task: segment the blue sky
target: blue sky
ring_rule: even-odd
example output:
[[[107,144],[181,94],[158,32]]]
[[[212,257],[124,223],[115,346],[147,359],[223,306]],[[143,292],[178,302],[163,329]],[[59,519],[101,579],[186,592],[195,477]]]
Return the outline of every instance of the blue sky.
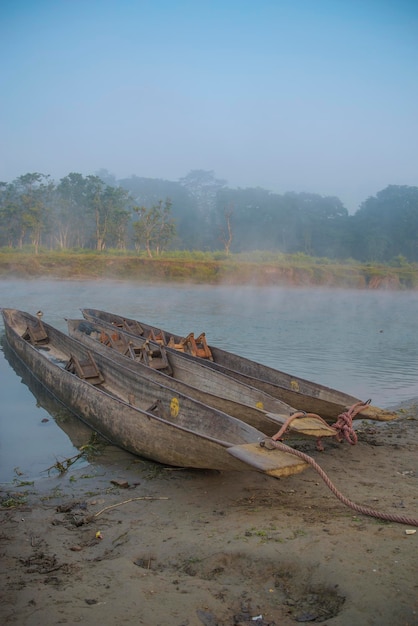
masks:
[[[2,0],[0,7],[0,180],[9,181],[28,172],[42,172],[57,180],[73,171],[88,175],[105,168],[119,178],[133,175],[177,180],[193,169],[212,170],[232,187],[260,186],[275,192],[302,191],[338,196],[352,213],[369,196],[391,184],[418,185],[418,1],[397,0],[242,0],[238,1],[90,0]]]

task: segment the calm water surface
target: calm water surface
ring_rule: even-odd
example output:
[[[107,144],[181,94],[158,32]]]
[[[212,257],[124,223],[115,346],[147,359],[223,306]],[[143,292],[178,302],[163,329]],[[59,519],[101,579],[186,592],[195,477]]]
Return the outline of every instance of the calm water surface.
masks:
[[[301,377],[315,381],[363,399],[371,398],[374,404],[387,407],[418,396],[418,292],[375,292],[339,290],[182,286],[144,286],[104,281],[0,281],[0,306],[22,309],[34,314],[41,308],[44,313],[44,320],[66,332],[65,318],[81,317],[80,307],[100,308],[141,320],[182,335],[205,331],[209,343],[240,354]],[[45,476],[45,470],[56,462],[77,453],[76,446],[86,442],[89,436],[79,420],[61,420],[63,411],[50,403],[36,391],[37,399],[29,389],[30,380],[22,381],[22,372],[16,372],[0,347],[0,483],[11,482],[19,472],[27,479]],[[4,334],[1,320],[0,335]]]

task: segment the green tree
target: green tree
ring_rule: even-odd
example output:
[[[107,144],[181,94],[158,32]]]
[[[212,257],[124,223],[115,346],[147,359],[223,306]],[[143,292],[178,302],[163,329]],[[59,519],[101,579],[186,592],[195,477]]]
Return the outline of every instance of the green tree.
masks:
[[[418,187],[390,185],[362,203],[354,218],[358,244],[355,257],[363,261],[370,261],[387,262],[401,254],[410,261],[414,262],[418,261]]]
[[[225,222],[224,225],[220,226],[220,239],[224,247],[224,250],[227,256],[230,254],[230,250],[233,239],[233,234],[232,221],[233,209],[229,208],[224,211]]]
[[[171,243],[176,245],[177,249],[195,249],[201,247],[202,234],[207,230],[207,226],[198,211],[196,200],[180,182],[161,179],[146,178],[135,176],[120,180],[118,184],[129,191],[136,206],[149,208],[157,204],[161,198],[170,198],[171,206],[171,215],[176,224],[176,237],[172,239]]]
[[[18,247],[20,242],[20,247],[22,247],[25,230],[24,229],[17,199],[17,194],[15,185],[4,182],[0,182],[0,239],[1,245],[5,245],[11,247]]]
[[[90,220],[88,203],[87,182],[85,178],[79,173],[72,172],[60,180],[56,190],[55,221],[55,226],[54,230],[57,243],[59,247],[63,249],[73,247],[84,248],[87,244],[93,232],[93,225]]]
[[[176,230],[174,221],[171,217],[171,202],[168,198],[164,204],[161,200],[149,209],[142,207],[134,207],[134,211],[138,214],[138,219],[133,223],[134,231],[134,238],[135,242],[138,247],[144,246],[149,257],[152,258],[154,250],[157,256],[167,249],[168,245],[175,235]]]
[[[273,194],[266,190],[259,188],[232,189],[224,188],[217,193],[217,207],[213,219],[214,228],[219,232],[225,230],[225,207],[234,207],[234,245],[230,248],[235,252],[272,249],[277,246],[276,239],[278,235],[278,226],[273,207]]]
[[[192,170],[184,177],[179,180],[180,184],[187,189],[189,193],[196,201],[198,210],[201,214],[207,217],[210,213],[214,211],[216,207],[216,200],[218,192],[225,187],[227,181],[220,179],[216,179],[213,171],[199,170]]]
[[[12,185],[11,197],[13,198],[9,205],[9,209],[14,215],[14,223],[18,225],[19,235],[19,247],[22,247],[26,234],[29,238],[35,249],[35,253],[38,254],[42,235],[49,228],[50,224],[51,203],[52,195],[55,185],[50,179],[49,175],[45,175],[40,173],[28,173],[17,178]]]
[[[328,253],[339,255],[340,247],[337,242],[340,234],[340,226],[346,219],[348,213],[338,198],[321,196],[317,194],[295,193],[275,194],[261,188],[237,189],[239,190],[223,189],[218,194],[217,218],[219,226],[223,224],[223,211],[225,206],[234,206],[234,251],[239,252],[254,250],[280,251],[286,253],[304,252],[311,255],[316,254],[323,256]]]
[[[128,207],[130,206],[131,200],[128,192],[120,187],[106,186],[103,191],[102,200],[103,211],[102,215],[105,228],[103,241],[105,245],[122,249],[127,248],[127,240],[128,224],[131,216],[131,212]]]
[[[127,225],[131,216],[130,207],[132,203],[128,190],[107,185],[97,176],[88,176],[84,178],[81,174],[72,173],[60,181],[57,190],[60,199],[56,230],[58,242],[61,247],[66,247],[68,240],[77,241],[79,246],[83,247],[90,240],[94,242],[94,246],[98,251],[110,246],[125,248],[127,244]]]
[[[187,191],[188,196],[193,203],[194,209],[193,221],[189,222],[188,226],[193,229],[194,233],[193,238],[193,247],[200,250],[211,249],[217,249],[219,242],[219,216],[216,215],[217,211],[219,194],[226,186],[226,181],[221,179],[216,178],[213,171],[199,170],[192,170],[184,177],[179,180],[180,185]]]
[[[119,240],[118,244],[120,245],[120,237],[123,231],[122,224],[125,224],[129,214],[127,208],[129,201],[129,193],[120,187],[115,188],[105,184],[101,179],[96,176],[88,176],[86,180],[87,182],[87,196],[88,210],[92,212],[94,216],[95,228],[95,246],[97,250],[103,250],[111,241],[113,236],[119,231]],[[122,245],[125,246],[125,240]]]

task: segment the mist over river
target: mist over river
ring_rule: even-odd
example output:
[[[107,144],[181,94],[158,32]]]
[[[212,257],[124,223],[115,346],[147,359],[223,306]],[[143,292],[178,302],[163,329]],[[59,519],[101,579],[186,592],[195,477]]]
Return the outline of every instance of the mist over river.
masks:
[[[181,335],[206,331],[208,343],[242,355],[295,375],[335,388],[365,400],[371,398],[374,405],[387,407],[418,396],[418,292],[369,291],[255,287],[161,285],[143,285],[122,282],[96,281],[0,280],[0,307],[21,309],[34,314],[41,309],[46,322],[66,332],[66,318],[81,317],[80,308],[87,307],[104,309],[146,322]],[[1,320],[0,385],[0,483],[11,482],[18,474],[28,479],[46,476],[45,471],[59,459],[67,458],[77,453],[76,446],[88,440],[83,424],[75,436],[73,429],[69,434],[52,419],[42,402],[38,402],[4,354],[4,332]]]

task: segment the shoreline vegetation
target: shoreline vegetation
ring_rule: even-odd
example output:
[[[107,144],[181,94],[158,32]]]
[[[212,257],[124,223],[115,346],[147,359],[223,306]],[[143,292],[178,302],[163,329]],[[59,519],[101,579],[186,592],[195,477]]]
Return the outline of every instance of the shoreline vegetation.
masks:
[[[151,259],[142,253],[116,250],[108,251],[42,251],[36,254],[32,251],[2,249],[0,253],[0,278],[6,278],[97,279],[121,280],[143,282],[167,282],[217,285],[222,284],[262,286],[351,288],[355,289],[418,290],[418,265],[406,262],[403,257],[399,257],[390,264],[362,264],[352,260],[337,262],[324,258],[316,258],[303,254],[288,255],[272,253],[231,254],[181,251],[163,254]]]

